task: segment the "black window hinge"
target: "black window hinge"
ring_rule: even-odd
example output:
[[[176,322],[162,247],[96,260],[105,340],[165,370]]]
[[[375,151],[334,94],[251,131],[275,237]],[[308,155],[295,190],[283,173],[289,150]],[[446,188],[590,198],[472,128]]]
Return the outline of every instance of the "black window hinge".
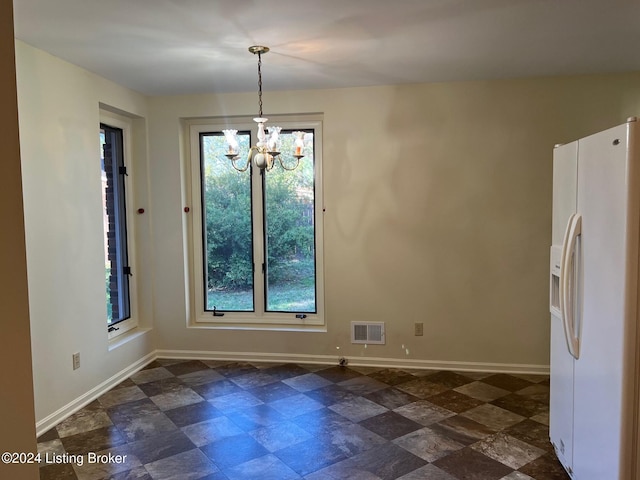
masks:
[[[126,166],[121,166],[117,168],[119,169],[118,170],[119,174],[123,175],[128,176],[127,170]]]
[[[123,267],[123,274],[126,275],[131,276],[133,275],[131,269],[132,268],[128,266],[124,266],[126,267]]]
[[[307,315],[305,314],[297,314],[296,313],[295,318],[299,319],[303,319],[307,318]]]
[[[226,315],[222,312],[218,312],[216,308],[216,306],[214,306],[213,311],[213,316],[220,317]]]
[[[266,271],[266,263],[262,263],[262,273],[264,274]]]

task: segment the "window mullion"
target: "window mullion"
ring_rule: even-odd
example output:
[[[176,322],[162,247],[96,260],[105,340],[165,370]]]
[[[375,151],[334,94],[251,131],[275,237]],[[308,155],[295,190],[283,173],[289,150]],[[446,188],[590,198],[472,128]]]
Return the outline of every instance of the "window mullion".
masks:
[[[260,317],[264,316],[265,308],[265,277],[264,266],[266,265],[265,246],[264,223],[264,215],[263,178],[260,170],[256,168],[252,168],[252,201],[254,261],[254,298],[255,312],[256,316]]]

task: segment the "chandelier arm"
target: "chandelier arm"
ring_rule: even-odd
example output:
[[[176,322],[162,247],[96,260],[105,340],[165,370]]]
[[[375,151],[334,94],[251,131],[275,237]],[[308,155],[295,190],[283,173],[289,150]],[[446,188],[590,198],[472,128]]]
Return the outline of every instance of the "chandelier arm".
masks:
[[[235,164],[239,158],[239,156],[235,156],[237,157],[231,159],[231,161],[233,168],[239,172],[243,172],[247,171],[251,163],[251,157],[248,158],[244,167],[245,168],[237,168],[239,167]]]
[[[284,170],[288,171],[292,171],[296,169],[299,165],[300,161],[301,160],[299,159],[303,157],[296,157],[296,162],[294,166],[290,168],[287,167],[283,161],[281,157],[277,157],[278,161],[279,161],[280,165]]]

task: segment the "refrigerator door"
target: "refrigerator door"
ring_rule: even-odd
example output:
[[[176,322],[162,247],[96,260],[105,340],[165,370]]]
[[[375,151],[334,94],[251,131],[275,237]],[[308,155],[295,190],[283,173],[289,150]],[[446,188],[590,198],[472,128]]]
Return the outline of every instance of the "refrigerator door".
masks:
[[[559,459],[567,471],[571,472],[573,467],[573,404],[574,358],[568,350],[568,339],[565,333],[564,320],[558,308],[552,308],[557,314],[551,315],[550,394],[550,437]],[[552,251],[562,251],[563,242],[570,229],[570,221],[576,211],[578,141],[554,148],[553,173],[553,192]],[[552,262],[550,278],[554,289],[553,281],[558,282],[558,277],[555,266],[557,262]]]
[[[625,367],[625,322],[626,229],[628,185],[627,180],[627,124],[581,139],[578,154],[578,182],[577,211],[582,217],[582,232],[578,262],[583,277],[577,285],[578,308],[576,329],[580,342],[580,356],[574,366],[574,426],[573,467],[576,479],[583,480],[623,479],[628,477],[621,472],[621,453],[626,446],[622,438],[624,423],[630,421],[623,407],[623,374]]]

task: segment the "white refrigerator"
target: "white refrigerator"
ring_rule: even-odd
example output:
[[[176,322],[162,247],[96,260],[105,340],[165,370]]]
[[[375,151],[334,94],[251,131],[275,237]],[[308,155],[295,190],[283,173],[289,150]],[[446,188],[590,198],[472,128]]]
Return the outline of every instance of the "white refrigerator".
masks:
[[[550,413],[550,439],[565,470],[576,480],[640,480],[639,455],[639,383],[640,366],[638,294],[640,218],[640,124],[634,117],[624,124],[555,148],[553,158],[553,212],[550,280],[551,340]]]

